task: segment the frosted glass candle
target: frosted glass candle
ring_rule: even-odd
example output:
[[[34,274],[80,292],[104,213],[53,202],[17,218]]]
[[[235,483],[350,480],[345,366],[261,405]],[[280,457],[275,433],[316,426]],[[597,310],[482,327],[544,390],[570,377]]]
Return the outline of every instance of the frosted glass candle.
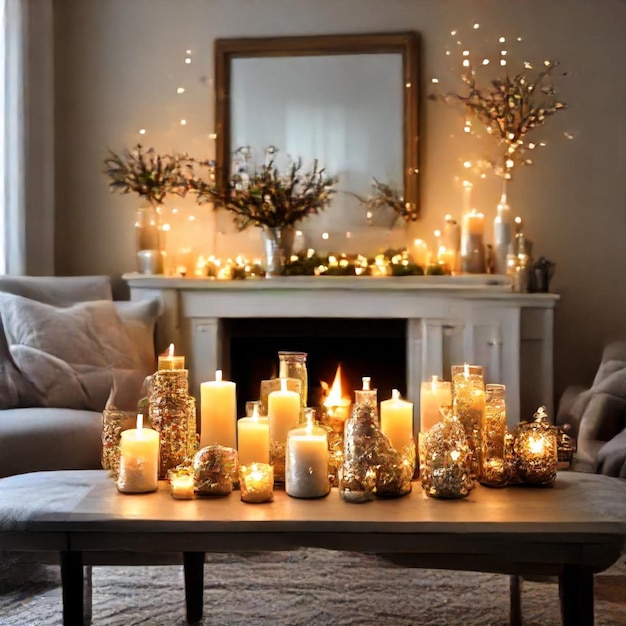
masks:
[[[327,495],[330,489],[328,441],[326,431],[310,422],[305,426],[293,429],[288,434],[286,456],[286,466],[285,489],[288,495],[299,498],[315,498]]]
[[[452,403],[452,398],[451,383],[448,381],[441,380],[436,376],[432,376],[431,381],[421,383],[420,392],[420,432],[428,432],[434,425],[443,419],[443,415],[441,412],[441,407],[451,407]]]
[[[174,345],[172,342],[169,346],[167,355],[160,355],[158,358],[158,370],[178,370],[185,369],[185,356],[180,356],[174,355]]]
[[[236,383],[222,380],[222,370],[216,370],[216,380],[201,383],[201,427],[200,448],[215,444],[230,448],[236,448]]]
[[[240,418],[237,422],[238,442],[238,456],[240,465],[247,465],[253,463],[269,463],[269,421],[267,417],[260,417],[258,413],[258,405],[255,405],[253,415],[249,417]]]
[[[290,429],[294,428],[298,424],[300,413],[300,394],[287,389],[287,379],[281,379],[281,389],[270,393],[268,397],[268,412],[270,440],[282,443],[287,442],[287,435]]]
[[[381,430],[389,439],[392,445],[397,451],[401,451],[405,446],[413,444],[413,403],[401,399],[399,391],[395,388],[392,392],[392,398],[381,402],[380,405],[380,416]]]
[[[120,450],[120,467],[117,485],[118,490],[123,493],[139,493],[155,491],[158,485],[159,433],[155,430],[143,428],[142,414],[137,417],[137,428],[121,432]]]
[[[192,499],[194,496],[194,477],[190,474],[185,475],[174,476],[170,479],[171,493],[172,497],[176,499]]]

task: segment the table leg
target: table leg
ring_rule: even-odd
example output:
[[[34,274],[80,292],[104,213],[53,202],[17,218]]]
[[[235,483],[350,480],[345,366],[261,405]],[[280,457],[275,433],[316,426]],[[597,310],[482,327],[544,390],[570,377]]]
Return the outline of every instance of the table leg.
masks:
[[[187,623],[194,624],[201,621],[203,612],[204,563],[205,561],[205,552],[183,552],[184,566],[185,592]]]
[[[559,577],[559,590],[562,622],[563,626],[594,626],[594,583],[593,574],[587,567],[575,565],[565,565],[563,570]]]
[[[79,551],[62,551],[60,556],[62,587],[63,617],[63,622],[64,626],[83,626],[83,572],[82,553]]]
[[[510,589],[510,613],[509,626],[523,626],[522,607],[522,577],[518,575],[509,575]]]

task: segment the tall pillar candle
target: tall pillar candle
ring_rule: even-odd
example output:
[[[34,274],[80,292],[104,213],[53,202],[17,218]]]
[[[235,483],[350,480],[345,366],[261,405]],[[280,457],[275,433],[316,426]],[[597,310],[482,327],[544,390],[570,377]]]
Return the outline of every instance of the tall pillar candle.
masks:
[[[139,493],[155,491],[158,485],[159,441],[159,433],[155,430],[143,428],[143,414],[138,414],[136,429],[130,429],[122,432],[120,444],[120,466],[117,487],[121,493]]]
[[[240,465],[248,465],[254,463],[258,463],[269,464],[269,421],[267,417],[260,417],[258,413],[258,405],[255,405],[253,415],[250,417],[239,418],[237,422],[237,429],[238,435],[237,440],[238,454],[238,458]]]
[[[511,215],[511,211],[507,201],[506,187],[506,179],[503,183],[503,192],[499,203],[497,206],[497,214],[494,220],[493,226],[494,262],[494,273],[499,274],[507,274],[507,257],[512,237],[513,223]]]
[[[380,418],[381,430],[389,439],[393,447],[399,452],[408,445],[413,445],[413,403],[401,399],[398,389],[393,389],[391,399],[380,402]]]
[[[448,381],[441,380],[436,376],[432,376],[431,381],[421,383],[420,394],[420,432],[424,433],[428,431],[437,423],[443,420],[443,415],[441,412],[441,407],[451,407],[452,401],[451,383]]]
[[[201,447],[216,444],[230,448],[236,448],[236,383],[222,380],[222,370],[216,370],[216,380],[201,383],[201,432],[200,443]]]
[[[462,226],[461,248],[462,270],[468,273],[482,273],[486,272],[485,261],[484,236],[484,215],[474,209],[463,215]]]
[[[281,389],[271,392],[268,396],[268,410],[270,445],[270,461],[274,468],[274,480],[280,482],[285,482],[285,461],[287,437],[289,430],[295,427],[299,421],[301,406],[300,393],[288,390],[287,385],[288,379],[280,378]]]

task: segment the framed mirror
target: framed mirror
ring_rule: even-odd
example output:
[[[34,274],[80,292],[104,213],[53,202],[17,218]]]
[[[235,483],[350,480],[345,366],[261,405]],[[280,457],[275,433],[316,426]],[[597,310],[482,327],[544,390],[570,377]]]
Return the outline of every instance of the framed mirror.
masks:
[[[332,201],[343,213],[352,211],[363,222],[364,210],[353,194],[366,198],[371,192],[372,177],[393,187],[419,211],[418,157],[418,102],[419,98],[418,69],[418,36],[415,32],[232,39],[219,39],[215,41],[216,133],[216,158],[218,182],[224,189],[241,159],[250,158],[253,165],[267,162],[269,145],[277,148],[276,163],[286,156],[295,159],[301,157],[306,169],[316,158],[329,174],[339,176],[338,193]],[[349,229],[350,219],[344,219],[339,229]]]

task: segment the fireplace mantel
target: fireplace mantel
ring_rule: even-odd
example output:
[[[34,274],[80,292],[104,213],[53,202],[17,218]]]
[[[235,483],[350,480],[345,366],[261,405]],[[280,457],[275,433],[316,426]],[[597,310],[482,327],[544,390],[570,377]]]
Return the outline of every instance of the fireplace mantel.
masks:
[[[349,318],[406,320],[407,397],[419,406],[420,382],[435,374],[449,380],[449,364],[466,362],[485,366],[486,382],[504,383],[507,388],[507,422],[512,427],[523,417],[530,417],[539,405],[545,404],[551,413],[553,401],[553,312],[558,295],[513,293],[505,279],[493,276],[425,277],[291,277],[267,280],[218,281],[213,279],[157,276],[132,273],[123,276],[130,288],[132,301],[159,298],[164,306],[156,340],[162,348],[174,341],[178,353],[186,355],[192,393],[198,398],[200,381],[213,379],[215,370],[222,369],[228,375],[229,357],[221,321],[234,318]]]

